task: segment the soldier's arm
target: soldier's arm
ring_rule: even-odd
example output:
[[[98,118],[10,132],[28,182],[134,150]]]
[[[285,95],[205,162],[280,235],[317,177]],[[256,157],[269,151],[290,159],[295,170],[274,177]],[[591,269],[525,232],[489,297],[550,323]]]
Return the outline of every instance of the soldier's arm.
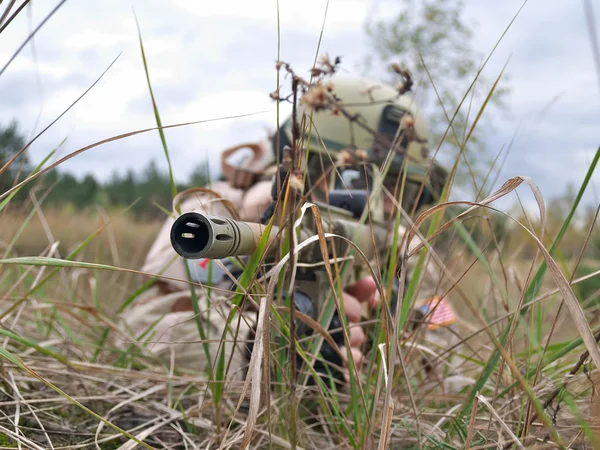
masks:
[[[184,261],[173,249],[170,239],[170,230],[176,218],[168,216],[165,220],[156,238],[147,255],[141,270],[147,273],[156,274],[161,273],[166,277],[183,280],[187,279]],[[243,190],[233,188],[226,182],[217,182],[212,185],[210,191],[190,194],[180,205],[181,213],[194,211],[231,217],[232,214],[227,206],[239,209],[243,198]],[[164,280],[177,289],[189,289],[188,284]]]

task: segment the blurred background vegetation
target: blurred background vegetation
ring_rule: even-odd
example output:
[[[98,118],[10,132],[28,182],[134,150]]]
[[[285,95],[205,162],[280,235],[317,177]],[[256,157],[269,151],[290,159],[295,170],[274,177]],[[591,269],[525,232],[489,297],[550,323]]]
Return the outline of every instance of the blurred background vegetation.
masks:
[[[72,213],[83,213],[98,207],[110,210],[128,207],[134,220],[148,220],[165,218],[161,207],[170,211],[172,199],[169,176],[167,170],[161,170],[155,160],[148,160],[138,171],[128,170],[123,176],[115,172],[107,182],[100,182],[90,173],[79,176],[63,170],[59,167],[43,175],[39,181],[25,184],[15,197],[11,205],[13,209],[23,207],[32,194],[44,192],[44,206]],[[7,125],[0,124],[0,166],[4,166],[26,143],[24,135],[20,133],[18,123],[14,121]],[[22,153],[10,166],[6,172],[0,174],[0,191],[5,192],[27,177],[34,168],[26,153]],[[199,163],[190,175],[188,183],[176,185],[179,191],[195,186],[204,186],[209,180],[209,171],[206,163]]]
[[[53,380],[65,373],[64,390],[81,398],[95,395],[124,406],[134,394],[155,418],[178,407],[171,390],[167,396],[152,383],[164,383],[164,378],[152,378],[144,385],[137,376],[117,383],[114,368],[145,367],[146,362],[133,347],[124,352],[114,344],[116,313],[136,297],[148,280],[138,272],[173,203],[170,174],[164,160],[147,157],[145,152],[134,169],[115,171],[110,177],[99,179],[99,174],[68,171],[59,166],[22,186],[13,197],[0,200],[0,253],[5,261],[20,256],[30,257],[0,265],[0,297],[3,302],[1,334],[10,351],[23,357],[34,370],[48,370],[46,377]],[[523,421],[514,398],[525,412],[531,405],[504,363],[487,364],[494,345],[482,331],[488,327],[496,337],[509,328],[521,300],[533,301],[513,330],[506,349],[530,384],[548,391],[580,358],[581,346],[569,347],[579,335],[550,274],[537,281],[534,275],[543,264],[537,245],[521,224],[541,235],[540,213],[518,193],[512,205],[496,207],[503,213],[480,207],[463,221],[465,229],[448,228],[433,241],[445,268],[456,280],[454,305],[465,329],[461,338],[480,353],[476,358],[465,354],[488,381],[483,391],[516,431]],[[412,91],[432,131],[431,154],[455,175],[450,188],[454,200],[478,201],[490,195],[505,179],[498,178],[511,146],[492,139],[498,119],[509,115],[510,75],[493,73],[490,79],[480,72],[488,56],[475,51],[474,31],[461,0],[395,0],[396,12],[365,20],[364,36],[370,47],[358,71],[367,76],[397,85],[398,75],[390,67],[395,64],[408,68],[415,83]],[[600,276],[573,282],[598,271],[600,258],[600,232],[598,228],[598,201],[579,205],[570,219],[583,180],[578,180],[555,198],[544,197],[546,213],[542,242],[547,249],[560,240],[552,256],[570,282],[591,326],[597,327],[599,316]],[[22,115],[0,125],[0,196],[26,179],[41,162],[30,155],[29,119]],[[8,375],[26,376],[12,369],[2,357],[1,394],[18,406],[0,422],[0,447],[8,440],[7,430],[24,423],[36,430],[37,424],[27,420],[22,394],[34,402],[57,395],[39,388],[38,380],[19,378],[19,390]],[[63,412],[64,403],[43,405],[47,425],[56,423],[60,434],[54,445],[80,444],[82,427],[93,440],[99,431],[94,421]],[[415,389],[423,431],[453,430],[439,418],[448,417],[451,403],[463,401],[437,389]],[[54,373],[50,358],[40,361],[40,348],[30,343],[39,342],[44,348],[96,366],[88,366],[95,379],[80,387],[83,374],[65,371],[62,365]],[[411,416],[408,386],[421,386],[419,373],[412,378],[406,373],[393,395],[399,399],[394,424],[401,433],[404,419]],[[176,185],[177,191],[203,186],[219,177],[203,160],[205,150],[198,150],[197,162],[185,181]],[[357,407],[352,426],[334,430],[337,446],[349,447],[350,437],[359,449],[365,418]],[[451,448],[482,448],[488,439],[475,435],[473,442],[465,443],[470,405],[457,415],[465,426]],[[285,432],[298,426],[287,419],[288,401],[274,400],[276,432]],[[29,1],[18,6],[12,1],[0,15],[0,34],[7,28]],[[479,404],[478,429],[493,433],[489,412]],[[186,164],[191,160],[189,150],[209,145],[211,158],[223,149],[192,140],[186,142]],[[217,441],[210,420],[220,425],[209,409],[198,411],[198,418],[210,418],[204,434]],[[165,106],[178,92],[166,90],[164,96],[157,95],[157,110]],[[455,205],[446,209],[442,223],[469,208]],[[167,63],[154,57],[148,63],[151,75]],[[163,151],[158,132],[145,149]],[[182,148],[170,140],[171,161],[178,160]],[[264,67],[259,63],[234,69],[246,74]],[[154,107],[154,99],[148,96],[140,109]],[[198,67],[185,60],[186,70],[197,73]],[[84,130],[87,145],[93,142],[91,130]],[[122,384],[125,397],[111,396]],[[112,404],[90,406],[93,410],[104,411]],[[44,264],[36,267],[37,256],[49,257]],[[576,150],[565,132],[567,151]],[[239,83],[227,80],[227,89],[235,90]],[[380,416],[367,417],[372,425],[381,421]],[[74,264],[52,265],[52,258]],[[150,390],[160,397],[150,405]],[[366,390],[369,404],[377,396]],[[473,308],[486,324],[476,321]],[[320,420],[330,422],[331,416],[324,415]],[[318,53],[328,54],[325,44]],[[325,401],[330,408],[336,398]],[[237,397],[222,403],[237,403]],[[591,182],[586,191],[597,189]],[[447,443],[434,448],[450,448]],[[225,57],[235,59],[235,52]]]
[[[476,201],[486,197],[497,187],[498,175],[510,147],[497,149],[488,143],[497,119],[511,114],[507,97],[511,91],[510,74],[503,73],[498,87],[480,71],[487,57],[475,50],[473,24],[466,18],[464,2],[455,0],[400,0],[394,13],[381,18],[366,17],[364,30],[370,49],[358,69],[364,75],[395,84],[399,81],[390,66],[397,63],[409,69],[415,82],[413,92],[426,117],[433,135],[432,154],[450,170],[457,169],[451,190],[458,199]],[[72,173],[58,167],[22,187],[8,205],[1,210],[0,244],[6,249],[5,256],[40,255],[55,242],[60,255],[68,254],[98,229],[97,245],[80,251],[77,259],[109,263],[138,270],[165,217],[172,209],[172,194],[168,169],[162,160],[146,159],[139,162],[139,168],[113,174],[108,180],[99,181],[92,173]],[[502,208],[507,215],[481,209],[464,223],[476,246],[469,247],[451,230],[440,235],[435,242],[437,246],[460,257],[482,249],[488,258],[496,257],[516,264],[533,263],[538,249],[534,241],[515,221],[525,224],[540,234],[539,214],[531,214],[518,197],[512,207]],[[597,270],[600,253],[600,233],[595,225],[598,205],[580,204],[555,253],[568,276],[579,277]],[[545,198],[547,213],[543,244],[547,247],[552,245],[574,204],[578,186],[572,185],[557,198]],[[19,123],[19,117],[10,123],[0,123],[0,167],[4,165],[29,142]],[[27,177],[39,162],[30,160],[26,151],[0,173],[0,193],[5,192]],[[210,173],[208,165],[199,154],[198,162],[186,181],[177,185],[177,191],[205,185],[220,174]],[[594,303],[600,290],[600,276],[573,285],[583,302]],[[446,217],[454,217],[468,207],[453,206],[445,211]],[[111,284],[103,283],[102,287],[108,294]],[[158,135],[155,146],[160,147]],[[465,257],[459,261],[467,265]]]
[[[10,249],[13,256],[40,255],[53,243],[57,243],[58,254],[66,255],[75,249],[98,229],[102,230],[95,240],[97,244],[82,250],[77,259],[107,263],[130,269],[139,269],[166,216],[172,209],[172,198],[168,170],[160,169],[156,161],[150,160],[137,171],[130,170],[121,176],[116,172],[107,182],[98,182],[93,174],[77,175],[58,168],[51,170],[32,183],[27,183],[0,213],[3,225],[0,230],[0,245]],[[535,242],[515,221],[528,225],[540,234],[539,216],[532,217],[518,201],[505,211],[507,215],[481,210],[464,223],[479,251],[525,265],[533,262],[537,249]],[[562,262],[565,272],[577,278],[597,271],[600,258],[600,232],[595,225],[597,221],[597,208],[591,205],[579,209],[557,249],[556,257]],[[575,201],[576,191],[575,186],[570,186],[563,195],[546,200],[547,208],[546,227],[543,242],[547,248],[551,246]],[[0,165],[4,166],[25,144],[25,136],[20,133],[17,121],[0,126]],[[25,153],[16,159],[0,177],[0,191],[6,192],[34,170]],[[457,267],[467,264],[466,254],[474,255],[451,230],[439,236],[433,244],[447,254],[453,254]],[[600,277],[596,276],[572,286],[585,307],[593,307],[600,301]],[[140,281],[132,274],[119,274],[119,283],[110,282],[108,274],[103,274],[99,287],[107,296],[114,295],[117,288],[123,296]],[[191,187],[204,186],[220,174],[210,174],[206,163],[199,163],[185,184],[177,184],[178,192]],[[446,217],[454,217],[467,209],[467,206],[452,206],[446,210]],[[477,281],[476,269],[472,268],[470,277]],[[32,220],[32,211],[37,211],[38,220]]]

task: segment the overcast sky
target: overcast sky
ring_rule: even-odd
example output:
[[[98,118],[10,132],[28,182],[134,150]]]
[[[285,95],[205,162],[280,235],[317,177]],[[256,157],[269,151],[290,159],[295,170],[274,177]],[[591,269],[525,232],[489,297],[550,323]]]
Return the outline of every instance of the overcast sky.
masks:
[[[275,122],[275,106],[268,94],[276,88],[277,28],[277,0],[223,0],[218,2],[198,0],[106,0],[99,2],[68,0],[12,63],[0,77],[0,124],[17,118],[27,136],[35,134],[52,121],[94,82],[120,52],[120,58],[101,81],[66,115],[31,146],[31,157],[36,163],[65,139],[61,156],[96,141],[133,130],[156,126],[141,57],[133,10],[139,20],[153,87],[164,125],[243,114],[255,114],[244,118],[222,120],[166,131],[175,175],[184,180],[193,166],[208,157],[215,168],[220,151],[228,146],[264,137]],[[512,93],[509,98],[511,117],[497,124],[497,133],[488,140],[490,150],[497,152],[520,129],[497,185],[514,175],[530,176],[539,185],[545,198],[560,194],[570,181],[578,186],[600,142],[600,89],[592,54],[583,1],[529,0],[491,59],[487,73],[494,77],[510,57],[508,68]],[[342,57],[344,71],[354,74],[370,47],[363,25],[368,14],[390,14],[390,4],[401,5],[401,1],[363,0],[330,0],[320,52]],[[280,1],[281,58],[304,74],[312,66],[327,5],[326,0]],[[167,163],[156,131],[97,147],[69,161],[63,167],[79,174],[91,173],[104,180],[113,172],[142,167],[153,157],[162,167]],[[520,7],[522,0],[485,1],[469,0],[465,2],[467,19],[476,21],[474,46],[487,56]],[[36,1],[0,35],[0,68],[4,66],[29,33],[55,6],[59,0]],[[594,20],[600,29],[600,6],[595,2]]]

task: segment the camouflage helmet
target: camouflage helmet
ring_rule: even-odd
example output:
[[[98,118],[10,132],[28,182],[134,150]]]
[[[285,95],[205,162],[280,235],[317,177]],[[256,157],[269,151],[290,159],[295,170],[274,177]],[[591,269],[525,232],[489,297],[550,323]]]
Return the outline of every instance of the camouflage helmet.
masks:
[[[325,159],[334,158],[346,149],[366,150],[368,160],[380,166],[387,157],[397,136],[395,151],[386,179],[397,180],[402,170],[406,170],[406,181],[417,188],[405,193],[404,199],[415,198],[420,185],[425,181],[430,186],[423,193],[419,203],[432,203],[438,198],[430,198],[432,194],[440,194],[446,179],[445,170],[436,164],[431,168],[430,150],[431,140],[429,128],[413,97],[387,84],[365,78],[334,75],[330,80],[311,87],[298,103],[297,112],[298,122],[305,115],[303,146],[312,155],[328,154]],[[273,148],[282,155],[282,149],[288,144],[291,148],[293,119],[291,115],[282,125],[278,137],[276,133],[273,137]],[[337,100],[333,107],[319,109],[318,102],[324,91],[332,98]],[[403,206],[409,205],[403,199]]]

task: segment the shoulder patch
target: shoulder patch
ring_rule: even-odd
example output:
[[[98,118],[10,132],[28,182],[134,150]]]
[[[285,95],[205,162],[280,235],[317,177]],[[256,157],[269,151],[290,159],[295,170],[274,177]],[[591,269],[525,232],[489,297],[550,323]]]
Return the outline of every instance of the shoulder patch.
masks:
[[[431,330],[450,325],[455,322],[457,319],[452,307],[446,299],[435,296],[425,301],[419,308],[426,316],[425,323],[427,323],[427,329]]]
[[[227,276],[225,271],[218,264],[214,263],[210,264],[211,259],[205,258],[200,259],[185,259],[186,263],[189,267],[192,281],[209,285],[213,285],[222,281]],[[225,258],[220,260],[227,269],[231,271],[233,269],[233,265],[228,258]],[[211,271],[209,274],[209,267],[211,267]]]

